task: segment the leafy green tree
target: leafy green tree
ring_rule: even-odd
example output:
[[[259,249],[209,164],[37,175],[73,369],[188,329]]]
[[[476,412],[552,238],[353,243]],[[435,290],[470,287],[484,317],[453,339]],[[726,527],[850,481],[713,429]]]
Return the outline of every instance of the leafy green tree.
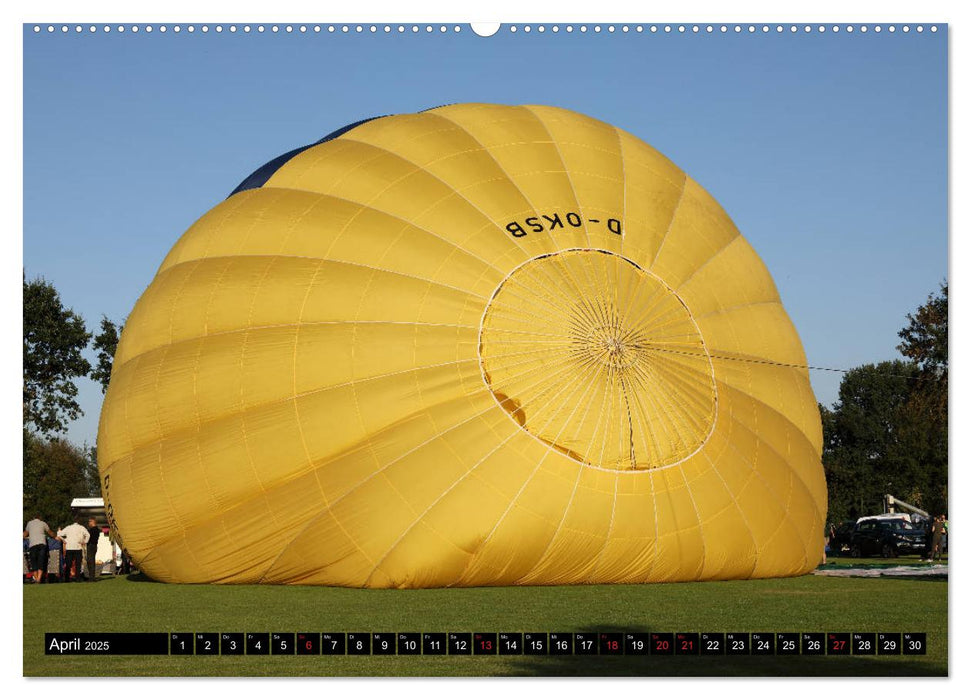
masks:
[[[840,463],[833,457],[836,446],[836,434],[835,425],[837,413],[822,404],[818,404],[822,426],[823,438],[823,452],[822,456],[828,491],[828,521],[838,523],[850,517],[844,502],[846,495],[849,490],[847,475],[842,472]]]
[[[915,314],[907,314],[908,325],[897,334],[903,341],[897,348],[902,354],[915,362],[922,371],[943,378],[946,384],[948,365],[948,286],[946,282],[941,285],[940,295],[929,295],[927,302],[918,308]]]
[[[893,361],[861,366],[846,373],[840,387],[839,398],[831,411],[824,409],[824,450],[823,459],[830,495],[831,520],[858,517],[879,511],[883,494],[892,493],[913,480],[917,465],[899,448],[901,423],[908,419],[905,411],[918,370],[912,362]]]
[[[91,370],[90,364],[81,354],[91,338],[85,327],[83,319],[71,309],[65,308],[55,287],[40,277],[29,282],[25,278],[23,284],[23,373],[23,421],[25,427],[30,427],[45,435],[67,432],[67,421],[76,419],[83,413],[76,399],[77,393],[76,378],[86,376]]]
[[[897,347],[907,360],[861,366],[847,372],[840,387],[839,399],[831,409],[820,407],[824,436],[823,460],[829,491],[830,520],[839,520],[879,512],[881,496],[888,492],[935,514],[947,508],[948,425],[947,381],[948,361],[947,339],[948,289],[945,283],[938,295],[932,295],[915,313],[907,315],[907,325],[898,333],[903,342]]]
[[[82,470],[80,487],[81,486],[82,494],[88,497],[101,497],[101,479],[97,459],[97,447],[85,444],[80,449],[85,461]]]
[[[71,518],[70,504],[74,497],[99,496],[100,492],[96,465],[91,462],[91,450],[78,447],[61,438],[44,439],[24,428],[23,433],[23,514],[25,523],[39,513],[53,529],[68,524]]]
[[[94,337],[93,346],[97,354],[97,364],[90,374],[91,378],[101,384],[103,393],[106,392],[111,376],[113,361],[123,326],[123,322],[116,324],[110,320],[106,316],[102,316],[100,333]]]
[[[948,286],[945,281],[938,294],[931,294],[925,303],[913,314],[907,314],[908,325],[898,333],[903,342],[896,349],[916,363],[920,371],[906,408],[908,420],[901,423],[900,440],[902,450],[919,465],[914,482],[920,506],[934,514],[947,510],[948,421]]]

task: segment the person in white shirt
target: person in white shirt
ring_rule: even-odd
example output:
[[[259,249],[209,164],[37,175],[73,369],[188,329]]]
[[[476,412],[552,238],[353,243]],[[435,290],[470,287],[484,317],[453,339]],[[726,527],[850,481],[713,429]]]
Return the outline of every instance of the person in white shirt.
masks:
[[[64,582],[70,582],[72,578],[72,567],[75,574],[76,580],[80,580],[82,568],[82,549],[90,537],[88,530],[80,524],[79,518],[75,517],[74,523],[58,531],[56,536],[64,543],[65,557],[65,571]]]

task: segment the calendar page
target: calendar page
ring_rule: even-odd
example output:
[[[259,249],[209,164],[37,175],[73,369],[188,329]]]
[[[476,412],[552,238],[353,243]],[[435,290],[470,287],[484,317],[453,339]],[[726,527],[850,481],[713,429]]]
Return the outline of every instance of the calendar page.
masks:
[[[77,11],[23,18],[23,669],[24,677],[253,676],[308,677],[880,677],[949,675],[948,544],[949,25],[941,13],[918,21],[772,20],[726,9],[687,21],[627,19],[564,21],[549,13],[488,24],[390,8],[383,19],[348,21],[308,6],[303,12],[210,14],[158,12],[153,21]]]

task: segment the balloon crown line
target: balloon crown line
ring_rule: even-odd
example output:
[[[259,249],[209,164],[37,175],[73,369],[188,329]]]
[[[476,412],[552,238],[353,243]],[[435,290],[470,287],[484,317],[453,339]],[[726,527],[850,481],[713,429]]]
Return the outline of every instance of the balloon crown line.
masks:
[[[709,353],[694,352],[661,347],[654,344],[645,344],[651,351],[690,356],[707,356],[714,360],[721,360],[734,361],[793,368],[799,369],[845,373],[853,372],[853,369],[836,368],[803,364],[778,362],[761,358],[744,357]],[[928,378],[924,375],[918,374],[913,375],[892,373],[880,373],[885,376],[911,379]],[[943,375],[931,377],[938,381],[943,380]]]
[[[507,33],[568,34],[662,33],[667,34],[715,34],[720,33],[775,34],[875,33],[903,34],[928,32],[935,33],[940,29],[935,25],[868,25],[754,24],[744,25],[706,24],[598,25],[574,24],[558,25],[502,25],[494,23],[468,25],[471,33],[480,37],[490,37],[505,29]],[[33,33],[63,34],[130,33],[170,33],[209,34],[234,33],[341,34],[403,34],[460,33],[464,31],[462,25],[344,24],[335,25],[303,24],[210,25],[206,24],[140,25],[100,25],[34,24],[32,28]]]

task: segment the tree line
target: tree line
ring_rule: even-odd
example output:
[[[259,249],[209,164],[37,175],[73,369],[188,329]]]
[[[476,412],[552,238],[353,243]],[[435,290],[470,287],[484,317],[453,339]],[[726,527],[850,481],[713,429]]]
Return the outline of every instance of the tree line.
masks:
[[[881,512],[883,495],[888,493],[935,514],[947,511],[948,427],[948,288],[946,283],[913,313],[907,315],[897,348],[905,359],[863,365],[845,372],[837,400],[831,408],[819,405],[824,437],[823,460],[829,494],[829,520],[833,522]],[[74,445],[63,437],[69,423],[83,414],[77,400],[76,379],[89,377],[107,390],[114,355],[123,325],[102,316],[98,333],[89,332],[82,317],[63,304],[55,287],[41,277],[28,281],[24,277],[23,489],[24,520],[39,514],[58,524],[70,518],[70,501],[75,497],[101,495],[95,447]],[[92,365],[82,354],[90,345],[97,361]]]
[[[97,333],[89,332],[82,317],[64,305],[54,285],[39,277],[28,281],[25,274],[23,284],[23,512],[25,522],[39,514],[48,522],[62,524],[71,520],[70,503],[74,497],[101,495],[95,447],[75,444],[63,437],[70,423],[84,414],[77,400],[77,379],[88,377],[101,384],[102,392],[106,391],[122,325],[103,316]],[[90,346],[95,353],[96,361],[93,365],[82,354]]]
[[[838,399],[830,409],[820,405],[824,439],[823,460],[829,495],[829,521],[834,522],[882,512],[882,495],[890,494],[929,512],[932,516],[947,512],[948,454],[948,287],[946,282],[915,312],[906,316],[907,324],[898,332],[901,342],[897,349],[905,359],[862,365],[846,372],[840,386]]]

